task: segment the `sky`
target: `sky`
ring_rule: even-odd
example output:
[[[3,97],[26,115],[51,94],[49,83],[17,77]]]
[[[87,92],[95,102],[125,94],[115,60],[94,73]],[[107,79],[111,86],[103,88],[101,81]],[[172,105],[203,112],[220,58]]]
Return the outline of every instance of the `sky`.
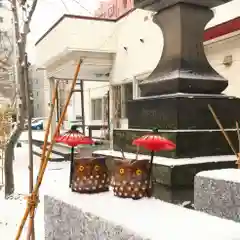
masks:
[[[94,11],[98,8],[99,4],[99,0],[38,0],[37,8],[36,8],[31,24],[31,32],[28,37],[29,52],[29,56],[30,60],[34,61],[35,55],[34,57],[34,52],[33,48],[34,44],[53,24],[64,14],[88,15],[93,15]]]
[[[32,51],[34,44],[62,15],[67,13],[71,14],[84,15],[93,15],[94,11],[98,8],[100,0],[38,0],[38,4],[32,21],[31,28],[31,33],[28,38],[29,44],[29,56],[34,62],[34,51]],[[208,28],[212,26],[239,16],[240,16],[240,0],[234,0],[231,2],[223,5],[214,9],[215,14],[215,18],[208,24]],[[104,1],[109,1],[107,0],[101,0]]]
[[[38,0],[37,8],[36,9],[32,22],[32,27],[31,29],[33,34],[32,38],[38,38],[56,21],[64,14],[70,13],[68,14],[89,15],[93,15],[94,11],[98,6],[99,4],[99,0]]]

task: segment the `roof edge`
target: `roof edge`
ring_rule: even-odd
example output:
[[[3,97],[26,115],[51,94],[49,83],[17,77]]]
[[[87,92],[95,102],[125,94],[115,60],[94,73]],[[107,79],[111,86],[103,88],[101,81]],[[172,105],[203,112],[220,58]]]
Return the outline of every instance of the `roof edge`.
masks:
[[[204,41],[207,41],[212,40],[219,37],[226,35],[230,33],[232,33],[240,30],[240,17],[236,17],[236,18],[231,19],[209,28],[205,30],[204,35]]]
[[[137,9],[135,8],[133,8],[131,9],[122,15],[115,19],[107,19],[98,17],[86,16],[70,14],[65,14],[60,17],[43,35],[36,41],[35,46],[39,44],[56,26],[64,20],[64,18],[72,18],[77,19],[92,20],[97,21],[112,22],[116,22],[128,15],[130,13]]]
[[[214,39],[218,37],[223,36],[236,31],[240,30],[240,17],[235,17],[237,18],[234,18],[211,27],[205,30],[204,35],[204,41],[208,41]],[[136,10],[136,8],[132,8],[132,9],[126,12],[126,13],[115,19],[107,19],[96,17],[86,16],[67,14],[65,14],[56,21],[40,38],[36,41],[35,46],[39,44],[59,23],[63,21],[64,18],[70,18],[81,19],[98,21],[111,22],[116,22],[123,18],[132,12]]]

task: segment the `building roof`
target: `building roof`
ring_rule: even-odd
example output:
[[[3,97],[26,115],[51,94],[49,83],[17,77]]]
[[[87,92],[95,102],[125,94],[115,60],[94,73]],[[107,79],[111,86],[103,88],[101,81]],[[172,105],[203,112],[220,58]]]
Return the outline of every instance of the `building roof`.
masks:
[[[240,30],[240,17],[236,17],[238,18],[235,18],[217,25],[216,25],[212,27],[207,29],[204,34],[204,41],[208,41],[216,38],[219,37],[226,35],[233,32],[238,31]]]
[[[208,41],[228,34],[240,30],[240,17],[237,17],[209,28],[205,31],[204,36],[204,41]],[[101,21],[116,22],[118,21],[135,10],[134,8],[127,12],[123,15],[116,19],[109,19],[87,16],[65,14],[52,25],[38,40],[35,44],[35,46],[39,44],[50,32],[66,18],[83,19],[88,20]]]

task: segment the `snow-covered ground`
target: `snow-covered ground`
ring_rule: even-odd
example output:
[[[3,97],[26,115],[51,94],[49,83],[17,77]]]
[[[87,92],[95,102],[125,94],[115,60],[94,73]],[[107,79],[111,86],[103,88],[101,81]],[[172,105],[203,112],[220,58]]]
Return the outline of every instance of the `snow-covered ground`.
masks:
[[[28,145],[24,144],[22,148],[15,148],[15,160],[14,164],[15,178],[15,194],[12,200],[5,200],[1,191],[0,199],[0,240],[4,235],[4,240],[14,240],[17,230],[26,207],[26,200],[23,199],[28,193]],[[48,166],[41,188],[40,193],[40,202],[36,214],[36,240],[44,240],[44,227],[43,204],[43,193],[50,192],[52,188],[59,188],[59,186],[66,185],[65,187],[68,188],[68,163],[66,162],[54,163],[50,162]],[[40,161],[39,157],[34,156],[35,173],[36,175],[39,165]],[[21,238],[22,239],[26,239],[26,227]],[[62,182],[57,182],[60,180]]]
[[[54,163],[49,162],[47,169],[40,191],[40,202],[36,214],[36,240],[44,240],[43,194],[48,194],[80,207],[85,210],[107,219],[113,222],[124,226],[143,235],[151,237],[155,240],[163,239],[164,240],[177,240],[181,239],[192,240],[240,240],[240,224],[230,221],[222,219],[174,205],[170,204],[154,199],[145,199],[137,201],[133,201],[128,199],[121,199],[114,197],[111,192],[97,195],[81,195],[71,192],[68,187],[69,169],[69,164],[64,162]],[[0,237],[4,236],[4,240],[13,240],[15,236],[16,232],[26,206],[23,196],[28,193],[28,171],[27,167],[28,163],[28,152],[27,145],[22,145],[24,147],[15,149],[16,158],[14,167],[15,173],[16,199],[6,200],[1,196],[0,199]],[[39,166],[39,158],[34,156],[35,174]],[[26,226],[25,228],[21,239],[26,239]]]

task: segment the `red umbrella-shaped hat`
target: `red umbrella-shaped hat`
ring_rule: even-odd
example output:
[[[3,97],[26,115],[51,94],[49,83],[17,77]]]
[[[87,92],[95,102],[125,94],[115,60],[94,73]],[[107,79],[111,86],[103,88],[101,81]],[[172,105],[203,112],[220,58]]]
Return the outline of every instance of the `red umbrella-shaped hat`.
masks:
[[[80,132],[77,130],[75,126],[74,125],[71,129],[62,135],[57,136],[55,139],[56,142],[60,142],[68,145],[72,147],[76,147],[77,145],[88,144],[92,144],[95,142],[90,138],[85,136]]]
[[[139,138],[134,140],[133,143],[133,144],[138,146],[142,146],[147,149],[151,151],[169,150],[172,150],[176,148],[176,145],[171,141],[165,138],[158,135],[152,134],[147,134],[149,135],[145,135]]]
[[[73,167],[74,157],[74,147],[76,147],[78,145],[84,145],[88,144],[90,145],[94,143],[94,141],[90,138],[85,136],[80,132],[77,130],[77,126],[72,126],[71,129],[62,135],[58,135],[55,139],[56,142],[60,142],[68,145],[72,147],[71,150],[71,155],[70,170],[70,174],[69,187],[71,187],[71,186],[73,171],[74,165]]]
[[[145,135],[141,137],[134,140],[133,140],[132,144],[139,146],[141,146],[151,151],[151,156],[149,172],[148,177],[148,195],[150,198],[151,194],[150,192],[151,184],[151,179],[153,162],[154,154],[155,151],[166,150],[172,150],[176,148],[176,144],[171,141],[165,138],[160,136],[158,133],[158,129],[157,128],[153,130],[153,133]]]

